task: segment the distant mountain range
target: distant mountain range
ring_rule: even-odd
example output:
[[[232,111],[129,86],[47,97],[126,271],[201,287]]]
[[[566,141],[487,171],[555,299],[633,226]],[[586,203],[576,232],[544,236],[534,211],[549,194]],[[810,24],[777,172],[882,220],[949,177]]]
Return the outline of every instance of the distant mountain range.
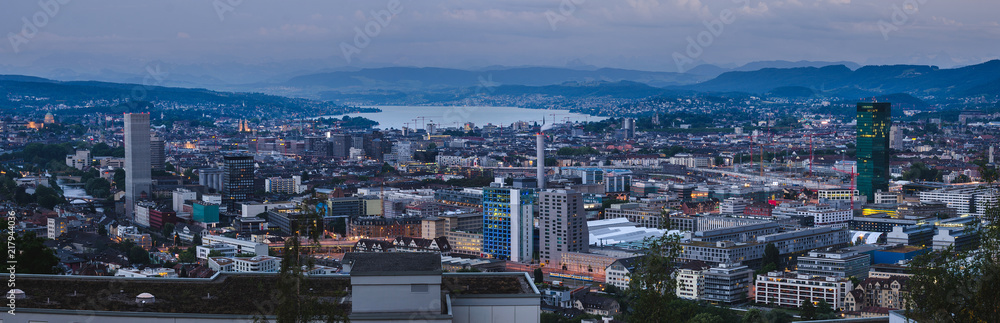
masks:
[[[754,71],[769,68],[775,68],[782,69],[808,67],[822,67],[834,65],[843,65],[853,70],[860,68],[859,64],[847,61],[832,62],[820,61],[799,61],[795,62],[789,61],[778,60],[774,61],[765,61],[751,62],[739,67],[733,68],[726,68],[708,64],[697,65],[686,73],[714,78],[724,73],[734,71]]]
[[[60,110],[60,115],[76,115],[95,112],[108,113],[139,112],[149,112],[162,110],[157,106],[150,105],[149,102],[158,102],[162,104],[187,106],[195,115],[206,113],[218,116],[235,116],[242,117],[272,113],[285,113],[289,115],[306,115],[340,113],[359,111],[357,109],[324,102],[256,93],[222,92],[202,89],[150,86],[135,84],[82,81],[63,82],[42,78],[17,75],[0,75],[0,92],[6,93],[6,97],[0,97],[0,108],[9,113],[19,113],[36,114],[39,106],[64,104],[71,106],[90,106],[85,108]]]
[[[787,91],[789,87],[799,87],[814,91],[817,95],[850,98],[868,97],[893,93],[907,93],[917,96],[964,96],[997,95],[1000,88],[1000,59],[979,64],[951,69],[940,69],[933,66],[907,65],[865,66],[854,69],[844,65],[836,65],[820,67],[772,68],[749,71],[740,71],[726,72],[711,80],[695,84],[671,87],[673,89],[706,92],[742,92],[762,94],[778,90]],[[796,95],[802,95],[804,91],[794,91]]]
[[[688,84],[708,79],[698,75],[666,72],[656,72],[606,68],[590,70],[549,67],[494,68],[489,70],[474,71],[444,68],[388,67],[346,71],[340,71],[299,76],[291,78],[283,86],[340,89],[397,89],[401,90],[438,89],[452,87],[490,87],[507,85],[543,86],[561,84],[568,82],[611,82],[628,81],[642,83],[656,87]]]
[[[555,102],[594,97],[629,100],[662,97],[685,97],[700,93],[729,96],[755,95],[773,98],[828,98],[832,100],[855,100],[864,98],[887,97],[910,102],[909,106],[919,109],[937,98],[992,96],[1000,95],[1000,59],[948,70],[924,65],[859,66],[849,62],[793,62],[781,61],[757,62],[734,68],[701,65],[686,73],[656,72],[580,66],[575,68],[539,67],[491,67],[478,70],[466,70],[442,68],[392,67],[335,71],[291,77],[286,80],[245,85],[238,87],[271,94],[232,92],[88,81],[61,82],[43,78],[17,75],[0,75],[0,89],[9,94],[7,98],[0,98],[0,108],[28,106],[26,102],[9,99],[18,96],[49,98],[47,102],[32,102],[31,105],[86,102],[90,100],[127,100],[138,86],[145,94],[144,99],[195,105],[239,106],[269,107],[276,111],[303,112],[305,108],[337,112],[349,108],[316,100],[288,98],[284,96],[313,98],[324,101],[347,102],[354,104],[462,104],[491,101],[499,97],[513,103],[531,96],[530,102]],[[238,109],[226,113],[251,113]],[[720,73],[713,78],[705,75]]]

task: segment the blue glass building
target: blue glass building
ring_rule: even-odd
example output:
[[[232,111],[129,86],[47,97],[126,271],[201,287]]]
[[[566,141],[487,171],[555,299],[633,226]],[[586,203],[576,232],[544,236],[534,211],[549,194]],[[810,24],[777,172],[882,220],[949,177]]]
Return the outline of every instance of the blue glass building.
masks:
[[[483,223],[482,256],[487,258],[526,262],[531,261],[533,257],[534,245],[533,237],[534,223],[534,206],[536,190],[531,188],[488,187],[483,189]]]

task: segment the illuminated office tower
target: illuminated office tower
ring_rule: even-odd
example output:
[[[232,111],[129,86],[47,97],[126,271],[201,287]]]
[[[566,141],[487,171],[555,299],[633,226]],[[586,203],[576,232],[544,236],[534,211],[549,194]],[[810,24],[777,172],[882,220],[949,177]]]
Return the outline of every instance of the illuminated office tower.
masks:
[[[887,102],[878,102],[874,103],[857,103],[857,134],[856,138],[857,170],[857,188],[860,195],[868,196],[869,201],[874,200],[874,193],[878,191],[888,191],[888,184],[890,179],[889,160],[889,138],[891,123],[891,104]]]
[[[483,188],[483,222],[482,257],[506,260],[529,263],[533,258],[534,202],[535,188],[521,188],[501,187],[494,182],[496,186]]]

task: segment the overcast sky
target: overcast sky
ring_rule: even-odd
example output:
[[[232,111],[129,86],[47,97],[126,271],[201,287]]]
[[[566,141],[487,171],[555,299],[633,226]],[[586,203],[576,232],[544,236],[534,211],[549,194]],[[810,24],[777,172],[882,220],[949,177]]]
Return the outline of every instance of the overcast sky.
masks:
[[[400,0],[398,13],[362,47],[355,46],[356,28],[374,30],[372,11],[388,11],[393,1],[283,0],[43,0],[69,2],[47,13],[35,0],[0,2],[0,31],[6,41],[0,42],[0,72],[62,68],[136,70],[152,60],[174,64],[287,64],[320,68],[397,65],[471,68],[495,65],[585,65],[668,71],[676,70],[675,52],[697,61],[721,65],[737,65],[760,60],[793,60],[854,61],[862,64],[925,63],[964,65],[977,63],[1000,56],[1000,0],[795,0],[769,1],[745,0],[490,0],[468,0],[422,1]],[[696,41],[699,34],[710,30],[705,26],[728,11],[732,13],[724,27],[697,55],[687,55],[688,37]],[[343,53],[342,43],[356,47],[349,64]],[[21,32],[25,20],[31,22],[26,34]]]

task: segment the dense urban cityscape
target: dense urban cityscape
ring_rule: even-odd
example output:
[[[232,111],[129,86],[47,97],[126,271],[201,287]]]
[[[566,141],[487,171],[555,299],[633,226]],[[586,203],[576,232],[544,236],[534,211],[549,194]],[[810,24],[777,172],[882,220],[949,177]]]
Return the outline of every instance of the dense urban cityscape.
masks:
[[[56,22],[79,4],[41,1],[0,54],[0,199],[8,276],[4,322],[602,322],[997,322],[1000,318],[1000,175],[1000,59],[935,57],[940,66],[910,59],[887,64],[840,61],[752,61],[742,64],[707,64],[695,47],[714,60],[737,25],[769,10],[765,2],[727,9],[695,8],[705,19],[684,50],[659,58],[678,68],[641,70],[644,53],[601,68],[583,63],[579,56],[607,63],[606,57],[542,49],[571,58],[564,68],[493,58],[509,65],[470,68],[458,60],[491,61],[489,57],[455,55],[454,65],[421,63],[419,51],[426,45],[479,44],[479,40],[413,40],[414,56],[388,56],[378,45],[401,46],[402,17],[436,12],[422,4],[396,1],[357,12],[351,40],[337,45],[348,65],[303,68],[309,59],[269,62],[277,67],[241,67],[232,75],[228,64],[184,65],[149,59],[140,76],[118,72],[102,57],[76,61],[106,68],[86,73],[43,60],[21,64],[21,49],[37,55],[66,40],[38,30],[64,30]],[[557,36],[583,26],[583,16],[613,27],[585,6],[607,5],[566,0],[536,18]],[[213,1],[212,18],[237,24],[267,11],[241,1]],[[331,31],[287,24],[277,29],[259,28],[258,37],[296,38]],[[449,22],[518,18],[492,11],[482,17],[463,10],[449,12],[441,29],[460,29]],[[877,25],[885,39],[908,39],[895,11]],[[627,4],[637,12],[658,12],[640,1]],[[275,56],[274,44],[244,40]],[[208,36],[177,31],[177,40]],[[905,6],[901,16],[930,13]],[[577,35],[604,35],[588,28]]]

